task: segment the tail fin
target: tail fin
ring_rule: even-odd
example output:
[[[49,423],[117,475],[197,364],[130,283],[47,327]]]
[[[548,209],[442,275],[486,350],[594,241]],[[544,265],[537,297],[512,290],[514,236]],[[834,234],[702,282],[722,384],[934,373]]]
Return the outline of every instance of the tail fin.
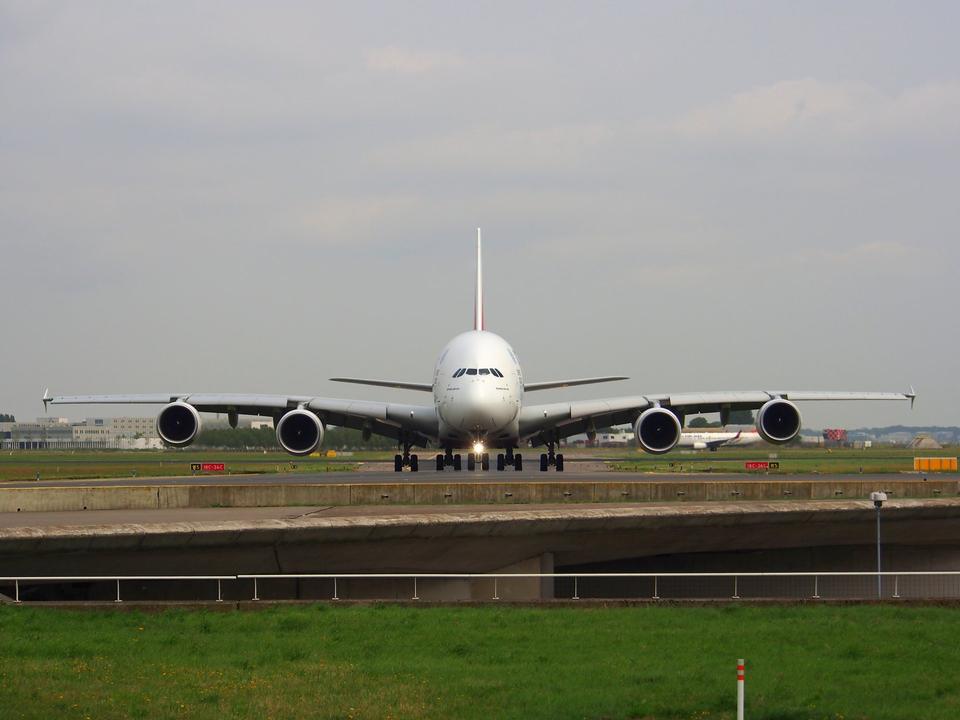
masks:
[[[481,230],[479,227],[477,231],[476,254],[476,284],[475,307],[474,330],[484,330],[483,299],[482,271],[481,234]]]

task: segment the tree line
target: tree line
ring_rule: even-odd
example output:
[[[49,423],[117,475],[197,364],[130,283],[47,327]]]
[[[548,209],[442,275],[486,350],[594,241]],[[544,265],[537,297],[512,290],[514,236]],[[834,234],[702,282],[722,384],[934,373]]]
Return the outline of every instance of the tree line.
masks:
[[[15,418],[13,414],[6,414],[0,413],[0,422],[16,422]]]
[[[198,447],[234,449],[249,449],[280,450],[274,429],[268,428],[255,429],[249,428],[228,428],[203,428],[193,444]],[[368,449],[396,449],[396,441],[385,437],[374,435],[364,442],[361,431],[338,427],[326,427],[321,448],[339,450]]]

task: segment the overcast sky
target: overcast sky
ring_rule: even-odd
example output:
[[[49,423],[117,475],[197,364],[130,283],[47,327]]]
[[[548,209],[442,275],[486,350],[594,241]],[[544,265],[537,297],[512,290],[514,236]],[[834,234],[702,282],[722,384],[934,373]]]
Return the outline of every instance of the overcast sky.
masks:
[[[338,385],[325,379],[338,374],[428,382],[443,343],[471,325],[474,228],[484,227],[487,326],[513,343],[530,381],[615,373],[632,377],[624,383],[531,395],[529,401],[651,392],[735,389],[904,390],[913,382],[920,396],[912,414],[905,403],[805,405],[807,425],[960,424],[958,305],[960,148],[960,6],[956,3],[475,3],[51,2],[0,2],[0,409],[27,420],[40,414],[43,387],[59,394],[188,391],[289,393],[431,402],[425,394]],[[76,408],[63,413],[73,418],[105,413],[101,408]],[[147,408],[110,408],[106,414],[147,414]]]

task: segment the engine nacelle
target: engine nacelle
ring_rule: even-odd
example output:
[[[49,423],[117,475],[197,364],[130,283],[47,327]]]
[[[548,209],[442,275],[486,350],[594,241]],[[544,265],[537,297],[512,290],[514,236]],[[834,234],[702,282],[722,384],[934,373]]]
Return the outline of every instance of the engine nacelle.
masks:
[[[293,455],[303,456],[311,454],[318,448],[322,441],[324,433],[323,424],[315,414],[302,408],[288,411],[279,421],[276,426],[276,433],[277,441],[285,451]]]
[[[164,407],[158,415],[156,422],[157,433],[165,445],[178,448],[188,446],[196,439],[201,427],[201,419],[197,410],[192,406],[182,401],[176,401]]]
[[[634,430],[638,443],[647,453],[660,454],[668,452],[676,446],[680,439],[682,429],[678,417],[671,411],[661,407],[654,407],[648,409],[641,414],[635,423]]]
[[[787,400],[777,398],[769,401],[762,406],[757,413],[756,424],[758,433],[765,441],[775,444],[783,444],[791,441],[799,434],[802,422],[800,412],[794,404]]]

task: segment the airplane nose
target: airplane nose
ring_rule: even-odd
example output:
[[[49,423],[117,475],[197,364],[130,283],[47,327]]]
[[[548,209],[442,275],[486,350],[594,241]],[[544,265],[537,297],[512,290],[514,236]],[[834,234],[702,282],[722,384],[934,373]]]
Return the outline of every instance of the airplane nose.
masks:
[[[462,405],[462,412],[459,425],[461,430],[468,432],[477,430],[494,431],[504,427],[512,418],[509,405],[502,400],[498,391],[483,380],[478,380],[466,384],[462,389],[459,400]]]

